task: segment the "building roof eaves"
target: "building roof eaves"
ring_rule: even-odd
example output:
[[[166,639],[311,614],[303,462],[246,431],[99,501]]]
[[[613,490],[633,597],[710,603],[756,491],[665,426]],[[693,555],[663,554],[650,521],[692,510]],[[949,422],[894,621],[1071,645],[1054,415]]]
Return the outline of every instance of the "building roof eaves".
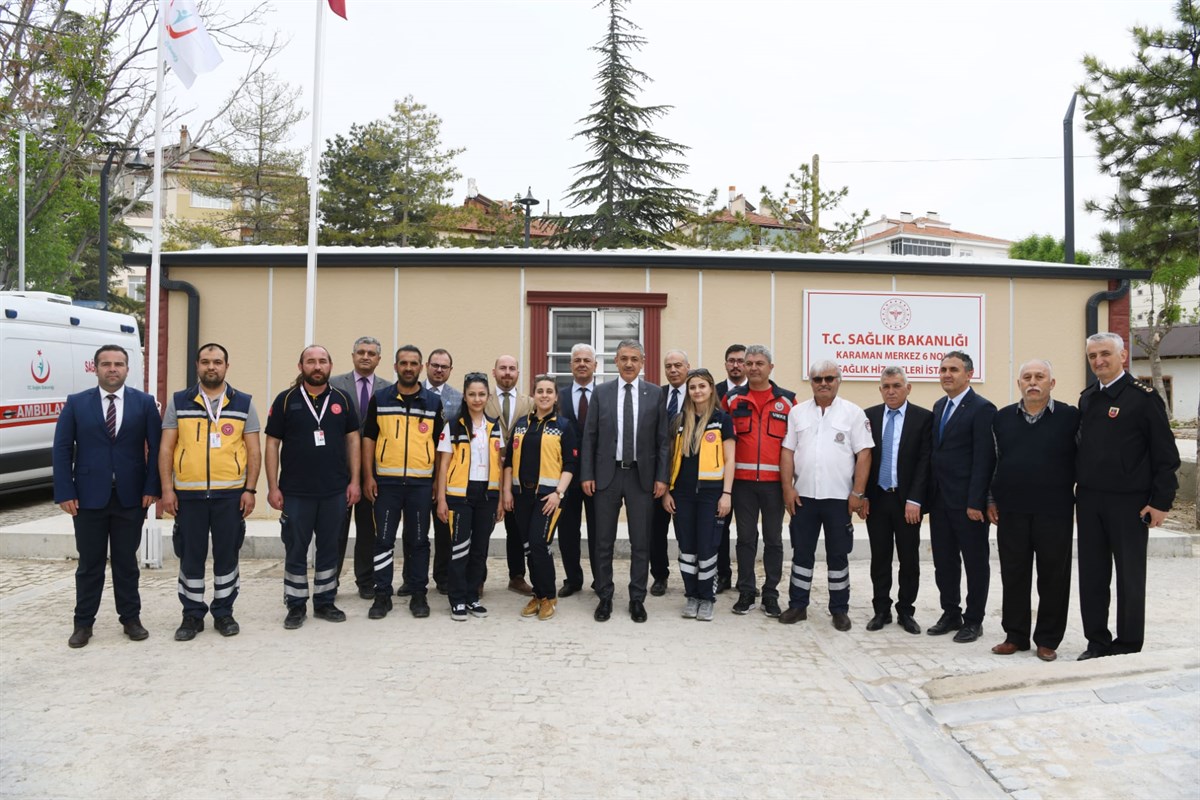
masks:
[[[846,272],[852,274],[896,274],[981,277],[1110,280],[1140,280],[1150,278],[1147,271],[999,259],[992,261],[909,256],[688,250],[606,250],[598,251],[508,248],[320,247],[317,260],[322,268],[360,267],[402,267],[588,267],[612,269],[660,269],[765,270],[784,272]],[[236,268],[250,266],[305,268],[308,250],[302,246],[239,246],[188,251],[162,252],[161,262],[164,267]],[[150,266],[150,253],[125,253],[124,263],[135,266]]]

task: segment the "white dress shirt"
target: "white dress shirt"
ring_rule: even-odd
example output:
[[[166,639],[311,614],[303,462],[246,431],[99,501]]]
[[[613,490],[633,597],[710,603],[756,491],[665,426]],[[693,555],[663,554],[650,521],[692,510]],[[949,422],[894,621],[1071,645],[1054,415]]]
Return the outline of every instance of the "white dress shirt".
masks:
[[[883,484],[886,478],[892,487],[898,487],[898,456],[900,443],[907,410],[909,404],[906,400],[896,411],[893,422],[893,438],[891,450],[891,475],[887,476],[880,475],[879,484]],[[887,420],[893,410],[884,405],[882,423],[883,427],[880,433],[881,448],[883,446],[883,437],[887,427]]]
[[[632,454],[627,458],[623,455],[624,427],[624,409],[626,386],[633,386],[631,391],[633,410],[634,429],[632,438],[636,448],[637,425],[639,409],[639,380],[635,378],[632,382],[628,382],[623,379],[619,380],[617,396],[617,406],[616,410],[617,426],[616,461],[636,461],[636,453]]]
[[[584,390],[586,389],[589,403],[589,409],[594,397],[595,381],[593,380],[587,384],[582,386],[576,383],[572,383],[572,408],[575,418],[578,419],[579,413],[579,403]]]
[[[860,407],[837,396],[824,413],[814,400],[808,400],[793,407],[789,413],[787,433],[782,446],[793,451],[794,473],[794,486],[800,496],[817,499],[846,499],[852,491],[856,457],[859,452],[873,447],[873,440],[865,414]]]
[[[116,395],[114,403],[115,407],[116,430],[119,434],[123,420],[125,384],[112,392],[108,392],[99,386],[99,393],[101,404],[101,415],[102,419],[106,420],[109,401],[106,397],[110,394]]]
[[[518,396],[516,387],[505,391],[498,386],[495,388],[499,411],[498,416],[503,414],[504,404],[504,397],[507,393],[509,397],[509,419],[505,421],[505,427],[511,427],[516,414]]]

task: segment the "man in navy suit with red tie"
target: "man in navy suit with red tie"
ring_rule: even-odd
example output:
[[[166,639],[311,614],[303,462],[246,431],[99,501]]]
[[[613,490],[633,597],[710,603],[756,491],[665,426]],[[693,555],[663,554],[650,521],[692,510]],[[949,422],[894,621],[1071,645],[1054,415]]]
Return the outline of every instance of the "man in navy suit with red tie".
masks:
[[[93,356],[99,387],[69,396],[56,424],[53,451],[54,500],[73,518],[79,563],[76,573],[76,602],[73,631],[68,643],[71,648],[83,648],[90,640],[104,585],[106,554],[111,558],[115,603],[125,634],[136,642],[149,636],[140,621],[139,571],[137,556],[145,510],[160,497],[160,477],[146,457],[156,458],[161,434],[161,418],[152,396],[125,385],[129,370],[127,350],[117,345],[104,345]]]
[[[926,633],[938,636],[957,630],[954,641],[961,643],[973,642],[981,636],[990,579],[989,523],[985,516],[988,490],[996,462],[992,425],[996,410],[994,404],[974,392],[969,385],[973,372],[973,361],[965,351],[951,351],[944,355],[939,370],[941,385],[946,395],[933,406],[930,495],[931,499],[931,537],[936,583],[943,615]],[[961,578],[965,570],[967,587],[965,611],[961,604]]]

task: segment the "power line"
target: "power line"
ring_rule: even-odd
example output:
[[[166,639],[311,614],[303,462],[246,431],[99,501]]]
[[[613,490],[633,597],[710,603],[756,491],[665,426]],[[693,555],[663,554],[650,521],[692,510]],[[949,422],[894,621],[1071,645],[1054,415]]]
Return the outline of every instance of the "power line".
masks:
[[[1062,156],[1014,156],[1016,157],[936,158],[891,159],[837,160],[828,160],[822,159],[825,164],[888,164],[921,163],[979,162],[1008,161],[1053,160],[1062,160]],[[1094,159],[1099,156],[1093,154],[1074,155],[1074,159]]]

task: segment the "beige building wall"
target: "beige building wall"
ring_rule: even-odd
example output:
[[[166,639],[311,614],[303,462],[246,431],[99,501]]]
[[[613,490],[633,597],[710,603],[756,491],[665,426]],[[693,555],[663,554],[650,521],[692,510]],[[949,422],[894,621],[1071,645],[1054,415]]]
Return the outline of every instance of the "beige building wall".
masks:
[[[678,269],[351,267],[333,267],[318,270],[315,339],[331,349],[335,374],[351,370],[350,347],[359,335],[380,338],[385,352],[381,372],[392,378],[392,354],[400,344],[415,343],[426,355],[434,347],[446,347],[455,359],[451,381],[457,386],[469,370],[490,371],[496,356],[505,352],[519,358],[525,382],[545,364],[529,365],[530,319],[526,291],[664,292],[669,300],[661,315],[660,354],[676,346],[688,352],[693,367],[704,366],[723,379],[723,349],[731,342],[768,344],[775,356],[774,380],[806,399],[811,396],[803,377],[803,294],[806,289],[872,291],[984,293],[987,380],[974,386],[999,406],[1016,401],[1015,376],[1020,363],[1035,356],[1054,362],[1059,399],[1074,403],[1086,380],[1082,351],[1085,302],[1104,285],[1098,280],[933,276]],[[294,267],[173,267],[169,277],[196,285],[201,297],[199,341],[218,341],[230,350],[229,383],[254,395],[256,407],[264,418],[273,396],[289,385],[296,375],[296,360],[303,346],[305,269]],[[174,291],[169,297],[167,384],[173,391],[183,387],[190,354],[185,352],[187,311],[185,295]],[[865,407],[880,401],[874,381],[846,381],[841,395]],[[937,382],[915,383],[911,400],[928,408],[942,394]],[[1108,320],[1102,305],[1101,326]]]

